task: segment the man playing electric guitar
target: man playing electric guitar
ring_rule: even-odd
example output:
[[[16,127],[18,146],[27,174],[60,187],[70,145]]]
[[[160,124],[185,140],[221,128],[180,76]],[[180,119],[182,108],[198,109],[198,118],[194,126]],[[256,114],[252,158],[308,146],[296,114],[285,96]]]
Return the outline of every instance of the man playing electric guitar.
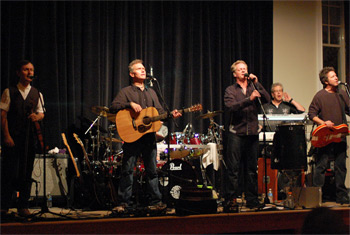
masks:
[[[309,119],[319,125],[325,124],[330,130],[335,130],[335,127],[342,124],[346,124],[346,118],[345,113],[349,115],[349,98],[345,91],[338,88],[338,78],[333,67],[325,67],[320,71],[319,76],[321,82],[324,88],[316,93],[309,107]],[[341,142],[334,142],[318,149],[315,160],[316,164],[313,177],[313,185],[317,187],[321,187],[324,185],[325,177],[325,172],[327,168],[328,160],[330,157],[334,157],[335,167],[336,203],[345,204],[349,203],[349,197],[345,186],[346,168],[346,150],[347,146],[345,137],[343,137]]]
[[[123,145],[123,155],[121,175],[118,191],[118,205],[114,210],[118,212],[123,212],[132,205],[131,197],[132,197],[133,174],[133,170],[136,165],[137,159],[140,155],[142,157],[145,167],[147,188],[149,196],[149,210],[164,210],[167,206],[161,202],[161,196],[158,185],[158,177],[156,169],[156,159],[157,149],[155,131],[144,135],[136,141],[128,143],[126,141]],[[111,113],[116,113],[121,110],[128,109],[132,109],[134,113],[139,113],[144,109],[151,107],[155,107],[160,114],[164,113],[164,109],[162,107],[154,90],[145,86],[146,71],[142,60],[136,59],[129,64],[129,74],[133,80],[132,85],[123,88],[114,99],[111,105],[110,110]],[[180,117],[181,113],[175,109],[172,113],[174,118]]]

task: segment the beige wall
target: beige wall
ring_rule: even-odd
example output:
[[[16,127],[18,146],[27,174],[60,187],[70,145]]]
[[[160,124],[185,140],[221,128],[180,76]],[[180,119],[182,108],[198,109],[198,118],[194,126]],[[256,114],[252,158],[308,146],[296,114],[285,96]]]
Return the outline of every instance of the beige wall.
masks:
[[[303,105],[307,111],[313,97],[318,90],[323,89],[318,77],[318,73],[322,68],[322,12],[321,1],[283,1],[275,0],[273,8],[273,82],[279,82],[283,84],[284,90],[288,92],[290,96]],[[346,179],[346,186],[350,188],[350,181],[349,177],[350,169],[350,161],[348,157],[347,162],[348,173]],[[308,126],[306,131],[308,136],[312,126]],[[350,137],[348,137],[348,146],[350,146]],[[350,150],[348,150],[348,156],[350,156]]]
[[[274,1],[273,18],[273,82],[281,82],[284,86],[284,90],[288,92],[290,96],[299,102],[307,109],[314,95],[321,87],[318,78],[318,73],[322,66],[322,46],[321,3],[317,1]]]

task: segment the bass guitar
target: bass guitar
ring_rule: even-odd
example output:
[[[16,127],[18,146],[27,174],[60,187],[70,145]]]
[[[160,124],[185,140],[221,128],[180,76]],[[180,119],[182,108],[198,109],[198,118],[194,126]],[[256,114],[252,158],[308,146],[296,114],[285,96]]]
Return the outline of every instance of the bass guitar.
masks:
[[[142,112],[137,113],[130,109],[125,109],[118,112],[116,116],[116,124],[119,136],[124,141],[128,143],[133,142],[137,140],[147,133],[156,132],[161,128],[162,124],[161,120],[167,119],[168,114],[166,113],[159,115],[157,109],[153,107],[149,107],[140,111]],[[193,112],[202,110],[202,104],[197,104],[185,109],[179,110],[180,113]]]
[[[315,147],[323,147],[329,144],[334,142],[338,143],[341,142],[342,138],[343,137],[349,134],[349,130],[347,125],[345,124],[341,124],[337,126],[330,128],[327,127],[326,124],[325,124],[318,126],[312,133],[311,144]]]

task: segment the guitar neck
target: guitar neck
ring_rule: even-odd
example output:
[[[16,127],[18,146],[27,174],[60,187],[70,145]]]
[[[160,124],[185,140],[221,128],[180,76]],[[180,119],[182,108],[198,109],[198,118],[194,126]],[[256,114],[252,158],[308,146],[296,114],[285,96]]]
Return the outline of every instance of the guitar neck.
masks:
[[[167,118],[168,117],[168,113],[166,113],[153,117],[151,117],[149,118],[151,122],[162,120]],[[191,109],[189,108],[185,108],[187,109],[182,109],[177,111],[181,113],[181,114],[183,113],[190,112]],[[170,115],[174,114],[172,113],[174,112],[170,112]]]

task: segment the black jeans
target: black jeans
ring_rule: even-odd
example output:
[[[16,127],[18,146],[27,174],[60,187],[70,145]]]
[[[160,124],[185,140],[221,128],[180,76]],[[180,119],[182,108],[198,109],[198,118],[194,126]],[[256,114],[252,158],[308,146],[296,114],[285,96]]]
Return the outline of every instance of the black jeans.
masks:
[[[258,135],[242,136],[238,136],[232,133],[228,134],[227,148],[227,152],[225,158],[225,162],[227,166],[225,177],[225,183],[226,189],[225,194],[225,198],[227,201],[232,199],[237,198],[240,192],[245,192],[245,198],[248,204],[251,203],[257,203],[258,201],[257,169],[257,162],[258,148],[259,144]],[[239,180],[240,177],[242,177],[243,184],[240,187]],[[240,171],[242,175],[240,176]]]
[[[328,166],[328,162],[329,158],[333,158],[334,160],[335,181],[336,187],[336,201],[344,201],[349,200],[348,194],[345,185],[345,179],[347,170],[346,167],[346,142],[342,142],[338,143],[332,143],[322,148],[319,148],[315,159],[316,163],[313,178],[313,185],[317,187],[323,187],[325,180],[325,173]]]

